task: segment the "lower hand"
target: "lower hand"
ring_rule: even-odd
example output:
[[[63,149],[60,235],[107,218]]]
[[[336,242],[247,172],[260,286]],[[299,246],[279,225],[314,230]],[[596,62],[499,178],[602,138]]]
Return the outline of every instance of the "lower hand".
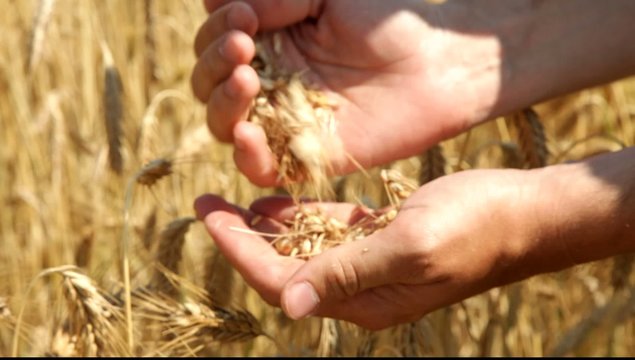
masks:
[[[261,233],[285,231],[284,220],[294,219],[295,207],[290,198],[272,197],[258,200],[247,210],[228,204],[219,197],[208,195],[199,198],[195,205],[199,218],[204,219],[208,230],[219,248],[245,279],[270,305],[281,306],[290,318],[298,319],[310,315],[330,317],[349,321],[370,329],[379,329],[400,323],[413,321],[431,311],[508,282],[520,279],[537,270],[521,268],[530,260],[524,259],[536,226],[533,216],[537,187],[534,172],[507,170],[467,171],[445,177],[424,186],[404,203],[397,217],[384,229],[366,238],[329,249],[307,261],[278,254],[268,240],[256,234],[235,231],[235,228],[248,229],[256,215],[264,217],[251,229]],[[314,203],[304,205],[318,207],[325,213],[351,225],[368,211],[352,204]],[[543,256],[550,256],[545,249]]]

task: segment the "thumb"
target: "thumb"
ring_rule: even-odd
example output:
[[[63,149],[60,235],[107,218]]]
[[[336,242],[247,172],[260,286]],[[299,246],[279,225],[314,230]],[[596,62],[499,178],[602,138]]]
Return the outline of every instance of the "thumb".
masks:
[[[289,279],[281,294],[281,306],[285,313],[292,319],[299,319],[318,313],[331,316],[349,310],[352,298],[365,290],[397,281],[396,276],[396,260],[398,256],[390,246],[391,241],[387,237],[388,231],[384,230],[365,238],[330,249],[310,259]]]
[[[269,1],[255,0],[242,0],[252,7],[258,16],[260,26],[260,30],[271,30],[285,27],[303,21],[308,18],[318,16],[323,5],[323,0],[273,0]],[[205,8],[210,12],[224,4],[230,2],[226,0],[204,0]]]

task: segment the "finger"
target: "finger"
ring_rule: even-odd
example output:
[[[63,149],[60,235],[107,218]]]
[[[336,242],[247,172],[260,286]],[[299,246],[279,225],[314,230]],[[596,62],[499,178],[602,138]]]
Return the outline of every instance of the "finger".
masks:
[[[261,198],[253,202],[250,206],[250,211],[276,220],[282,222],[293,218],[298,210],[297,204],[291,197],[281,196],[270,196]],[[347,224],[353,224],[370,214],[371,210],[367,208],[352,204],[346,203],[321,203],[305,199],[301,201],[305,208],[313,209],[317,209],[326,216],[336,219]]]
[[[281,304],[285,313],[292,319],[300,319],[320,311],[334,313],[341,317],[344,312],[337,306],[369,289],[399,282],[399,267],[410,267],[400,256],[401,250],[396,238],[390,234],[389,227],[368,237],[332,248],[312,258],[296,272],[284,287],[281,298]]]
[[[274,235],[288,232],[288,228],[283,223],[232,204],[229,204],[237,214],[241,216],[246,224],[255,231],[261,233]],[[203,221],[208,214],[218,209],[226,206],[226,201],[217,195],[209,194],[205,194],[197,198],[194,203],[194,207],[197,219]]]
[[[318,311],[313,315],[343,320],[356,324],[367,329],[376,331],[402,323],[412,322],[420,318],[427,309],[419,303],[414,302],[413,299],[421,300],[421,296],[427,293],[434,294],[426,285],[410,286],[391,285],[393,286],[385,286],[364,291],[342,301],[333,303],[321,303]]]
[[[246,118],[252,100],[258,93],[260,86],[257,74],[254,69],[247,65],[243,64],[236,67],[228,79],[224,82],[220,84],[213,90],[207,106],[207,123],[210,130],[220,141],[229,142],[233,141],[233,127],[240,121]]]
[[[272,0],[268,1],[256,0],[245,0],[243,1],[252,6],[258,17],[261,30],[271,30],[291,25],[302,21],[310,17],[317,18],[322,10],[324,0]],[[204,4],[208,12],[212,12],[224,4],[228,3],[228,0],[205,0]]]
[[[233,206],[229,204],[219,197],[211,195],[207,195],[196,200],[197,213],[201,215],[207,212],[204,218],[204,224],[221,252],[242,276],[248,284],[252,287],[262,296],[264,300],[273,305],[278,305],[282,288],[288,279],[302,264],[303,260],[280,256],[267,240],[251,231],[243,219]]]
[[[210,44],[224,34],[231,30],[238,30],[243,32],[250,36],[254,36],[258,28],[258,19],[256,14],[250,6],[242,2],[234,2],[226,5],[220,8],[209,16],[200,28],[195,38],[194,46],[196,55],[198,58]]]
[[[247,64],[251,61],[255,54],[255,46],[253,41],[246,33],[236,30],[232,30],[217,40],[204,51],[195,65],[191,78],[191,83],[194,94],[201,102],[207,102],[213,90],[221,82],[229,77],[237,66],[243,64]]]
[[[278,175],[276,166],[276,162],[267,144],[267,140],[266,135],[261,127],[252,123],[246,122],[240,122],[235,125],[233,134],[235,147],[234,156],[234,161],[241,172],[254,184],[261,187],[268,187],[278,185]]]

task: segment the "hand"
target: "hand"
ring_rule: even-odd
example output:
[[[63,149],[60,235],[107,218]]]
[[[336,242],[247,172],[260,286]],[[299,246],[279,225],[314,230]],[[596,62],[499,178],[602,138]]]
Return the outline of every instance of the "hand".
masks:
[[[326,89],[339,105],[335,115],[338,122],[338,134],[347,153],[365,168],[416,154],[441,140],[455,135],[489,116],[497,94],[501,69],[500,47],[494,36],[478,34],[494,24],[483,21],[474,34],[446,31],[443,26],[466,28],[473,20],[462,6],[438,6],[428,4],[424,1],[342,0],[249,1],[243,2],[209,0],[204,2],[211,16],[200,28],[195,43],[198,60],[192,76],[192,86],[197,97],[207,104],[209,128],[219,140],[234,143],[236,165],[253,183],[263,186],[273,186],[277,177],[274,161],[267,148],[265,135],[259,127],[244,121],[251,100],[260,89],[256,72],[248,66],[255,53],[252,37],[256,32],[283,28],[283,56],[289,68],[308,71],[308,77]],[[332,165],[339,174],[357,169],[347,156],[333,152]]]
[[[330,249],[307,261],[279,255],[265,238],[238,231],[234,228],[247,229],[255,215],[265,216],[253,229],[261,233],[276,233],[284,230],[283,221],[293,218],[294,207],[290,199],[278,197],[259,199],[247,210],[238,208],[215,196],[207,195],[198,199],[195,206],[199,218],[203,219],[218,247],[252,287],[270,304],[282,307],[288,316],[295,319],[315,315],[346,320],[371,329],[378,329],[404,322],[412,321],[435,309],[448,305],[501,284],[520,279],[539,269],[531,264],[535,259],[525,258],[536,226],[532,215],[537,198],[534,181],[528,181],[524,171],[490,171],[466,172],[446,177],[423,187],[408,200],[395,220],[384,229],[366,238]],[[315,204],[325,212],[348,224],[359,220],[366,210],[350,204]],[[549,249],[543,249],[540,257],[550,258]]]
[[[635,251],[635,147],[620,152],[599,156],[587,161],[532,170],[481,170],[467,171],[440,178],[422,187],[404,202],[398,215],[387,227],[365,238],[330,249],[306,261],[279,255],[264,237],[237,231],[231,227],[246,229],[256,215],[265,216],[252,229],[263,233],[276,233],[285,230],[282,223],[294,215],[294,207],[290,199],[277,197],[258,200],[247,210],[232,206],[217,196],[207,195],[196,200],[195,208],[219,248],[253,288],[270,304],[282,306],[287,315],[295,319],[315,315],[347,320],[370,329],[377,329],[417,319],[429,312],[497,286],[520,280],[536,274],[560,270],[578,264]],[[367,210],[350,204],[313,203],[326,213],[349,224],[358,221]]]

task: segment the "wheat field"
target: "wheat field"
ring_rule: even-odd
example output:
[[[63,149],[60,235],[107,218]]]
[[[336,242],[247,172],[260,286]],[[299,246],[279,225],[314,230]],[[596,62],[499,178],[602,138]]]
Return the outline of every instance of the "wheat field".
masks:
[[[635,284],[632,255],[625,255],[498,288],[432,313],[417,322],[373,333],[344,322],[327,319],[288,320],[280,310],[267,305],[249,288],[217,251],[202,225],[194,219],[193,200],[202,193],[220,193],[229,201],[245,206],[258,197],[279,190],[254,188],[234,167],[231,147],[213,140],[205,124],[205,109],[191,94],[189,78],[195,59],[192,42],[206,14],[200,1],[147,0],[143,1],[2,0],[0,52],[0,273],[0,356],[532,356],[555,355],[592,356],[635,356]],[[446,174],[472,168],[533,167],[578,159],[635,145],[635,79],[627,79],[534,106],[534,110],[491,121],[419,155],[386,166],[422,183]],[[387,201],[376,169],[333,180],[339,199],[381,206]]]

